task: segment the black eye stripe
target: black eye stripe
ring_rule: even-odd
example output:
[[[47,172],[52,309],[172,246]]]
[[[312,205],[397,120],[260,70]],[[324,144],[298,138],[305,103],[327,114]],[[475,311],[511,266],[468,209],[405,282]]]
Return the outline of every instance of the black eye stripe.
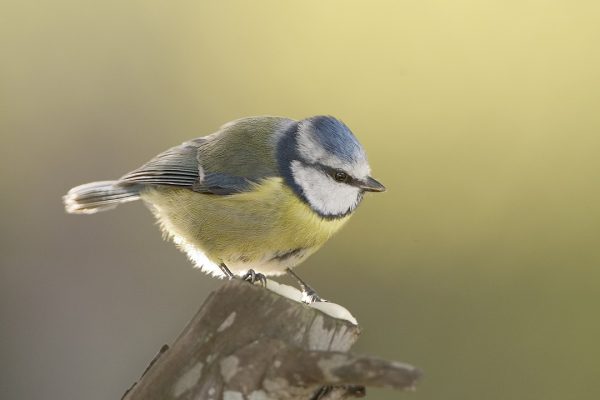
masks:
[[[304,165],[308,167],[316,168],[321,170],[328,175],[335,181],[340,183],[344,183],[352,185],[356,183],[356,179],[349,174],[345,171],[327,166],[319,163],[306,163],[308,162],[298,160]],[[345,174],[344,179],[340,180],[336,179],[336,175],[340,173]]]

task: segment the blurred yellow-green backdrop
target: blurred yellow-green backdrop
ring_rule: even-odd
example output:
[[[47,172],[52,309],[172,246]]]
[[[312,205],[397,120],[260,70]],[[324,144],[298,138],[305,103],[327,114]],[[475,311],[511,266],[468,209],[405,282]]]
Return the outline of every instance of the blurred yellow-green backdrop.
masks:
[[[413,363],[426,371],[417,393],[369,390],[370,398],[423,400],[600,399],[599,369],[600,245],[600,4],[594,1],[540,0],[301,1],[3,1],[0,7],[0,176],[2,181],[0,239],[0,398],[5,399],[118,399],[162,344],[171,341],[217,282],[192,269],[185,256],[163,240],[148,211],[139,202],[91,217],[64,215],[60,197],[72,186],[89,181],[116,178],[168,147],[212,131],[226,121],[248,115],[269,114],[301,118],[315,114],[333,114],[346,122],[366,147],[376,177],[388,186],[387,194],[368,197],[344,231],[297,270],[325,296],[350,308],[362,324],[363,334],[357,350]]]

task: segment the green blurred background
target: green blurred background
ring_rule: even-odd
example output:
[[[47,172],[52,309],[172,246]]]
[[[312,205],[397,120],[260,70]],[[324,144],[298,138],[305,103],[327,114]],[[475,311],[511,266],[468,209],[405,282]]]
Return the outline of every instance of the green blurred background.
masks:
[[[600,399],[599,371],[600,191],[600,4],[595,1],[470,1],[414,0],[398,1],[71,1],[33,2],[4,0],[0,7],[0,172],[2,181],[0,240],[0,393],[1,399],[118,399],[163,343],[171,342],[217,282],[192,269],[185,256],[163,240],[148,211],[138,203],[90,217],[64,215],[60,196],[75,184],[118,177],[168,147],[211,132],[226,121],[248,115],[269,114],[301,118],[316,114],[332,114],[347,122],[367,149],[375,176],[388,186],[387,194],[369,196],[343,232],[297,270],[325,296],[350,308],[362,324],[363,334],[356,350],[412,363],[426,371],[417,393],[369,390],[372,399]]]

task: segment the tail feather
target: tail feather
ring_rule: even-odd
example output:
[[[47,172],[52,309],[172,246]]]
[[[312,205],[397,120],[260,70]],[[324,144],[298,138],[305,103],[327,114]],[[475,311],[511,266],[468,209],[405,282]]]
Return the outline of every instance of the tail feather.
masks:
[[[68,213],[81,214],[89,214],[112,209],[124,202],[134,201],[139,199],[140,185],[119,185],[117,181],[101,181],[84,184],[73,188],[63,197],[65,208]]]

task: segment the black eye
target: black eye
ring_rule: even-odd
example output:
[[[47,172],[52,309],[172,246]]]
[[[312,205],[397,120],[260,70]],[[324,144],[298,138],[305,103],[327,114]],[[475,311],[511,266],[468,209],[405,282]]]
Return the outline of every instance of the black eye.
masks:
[[[349,177],[348,174],[342,171],[338,170],[334,172],[333,177],[337,182],[347,182]]]

